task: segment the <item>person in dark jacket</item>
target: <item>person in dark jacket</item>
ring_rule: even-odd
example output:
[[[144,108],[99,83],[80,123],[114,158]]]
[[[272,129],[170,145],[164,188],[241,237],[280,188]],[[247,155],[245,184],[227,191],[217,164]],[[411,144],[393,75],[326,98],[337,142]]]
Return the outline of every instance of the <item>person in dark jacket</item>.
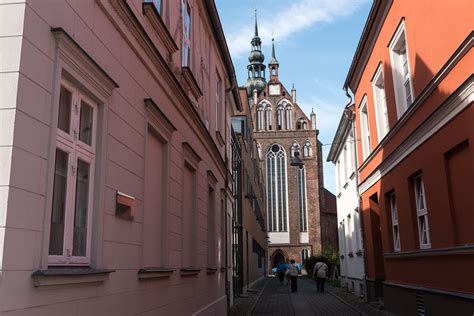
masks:
[[[282,261],[280,260],[277,266],[277,273],[279,280],[280,283],[282,283],[284,279],[285,273],[287,268],[286,264]]]
[[[315,265],[313,269],[313,277],[316,281],[317,285],[317,292],[324,292],[324,287],[325,281],[328,275],[328,267],[324,262],[320,261],[315,264]]]

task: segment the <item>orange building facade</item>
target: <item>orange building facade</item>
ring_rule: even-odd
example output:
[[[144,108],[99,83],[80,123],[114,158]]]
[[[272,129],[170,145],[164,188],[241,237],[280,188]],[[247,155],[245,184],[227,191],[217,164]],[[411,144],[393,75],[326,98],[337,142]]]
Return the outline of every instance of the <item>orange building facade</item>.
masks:
[[[474,82],[473,19],[474,3],[468,0],[450,1],[376,1],[371,9],[344,86],[354,94],[353,104],[349,107],[356,127],[360,206],[362,213],[367,273],[367,296],[370,301],[383,298],[386,309],[395,314],[413,314],[418,311],[431,315],[444,315],[449,312],[458,315],[471,315],[474,311],[474,201],[471,197],[474,192],[472,181],[474,177]]]

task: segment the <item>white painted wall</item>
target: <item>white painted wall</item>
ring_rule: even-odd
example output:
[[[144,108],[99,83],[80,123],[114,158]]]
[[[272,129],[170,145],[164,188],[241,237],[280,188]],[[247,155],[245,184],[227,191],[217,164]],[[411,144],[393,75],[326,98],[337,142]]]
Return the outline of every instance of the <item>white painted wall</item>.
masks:
[[[341,279],[343,283],[349,290],[353,290],[358,295],[362,295],[359,284],[363,284],[364,272],[364,266],[363,255],[359,256],[355,254],[359,250],[363,251],[363,243],[361,233],[360,218],[358,210],[358,202],[355,171],[356,172],[354,155],[353,151],[354,145],[348,134],[345,140],[346,153],[343,147],[335,160],[340,162],[336,163],[337,199],[337,210],[339,241],[339,247],[340,255],[344,256],[340,259],[341,273]],[[348,256],[351,251],[353,256]]]

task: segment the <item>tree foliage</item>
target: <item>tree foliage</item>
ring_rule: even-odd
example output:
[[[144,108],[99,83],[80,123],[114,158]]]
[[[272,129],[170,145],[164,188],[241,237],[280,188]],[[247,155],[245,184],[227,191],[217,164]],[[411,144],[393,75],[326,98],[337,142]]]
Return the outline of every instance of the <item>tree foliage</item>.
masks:
[[[305,265],[305,268],[308,273],[308,275],[312,276],[313,272],[314,265],[318,262],[320,261],[325,263],[328,265],[329,271],[332,271],[333,266],[339,266],[340,263],[339,258],[339,254],[337,250],[326,250],[314,256],[310,256],[306,261],[304,265]]]

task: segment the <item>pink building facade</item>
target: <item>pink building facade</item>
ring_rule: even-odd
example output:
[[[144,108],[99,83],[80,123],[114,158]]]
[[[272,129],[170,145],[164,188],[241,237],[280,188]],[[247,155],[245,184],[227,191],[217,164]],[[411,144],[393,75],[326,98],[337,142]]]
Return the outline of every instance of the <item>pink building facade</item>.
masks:
[[[234,71],[214,1],[72,0],[27,0],[0,3],[0,154],[0,314],[12,315],[224,315],[232,303],[229,240],[232,205],[229,166],[231,117],[241,106]]]

